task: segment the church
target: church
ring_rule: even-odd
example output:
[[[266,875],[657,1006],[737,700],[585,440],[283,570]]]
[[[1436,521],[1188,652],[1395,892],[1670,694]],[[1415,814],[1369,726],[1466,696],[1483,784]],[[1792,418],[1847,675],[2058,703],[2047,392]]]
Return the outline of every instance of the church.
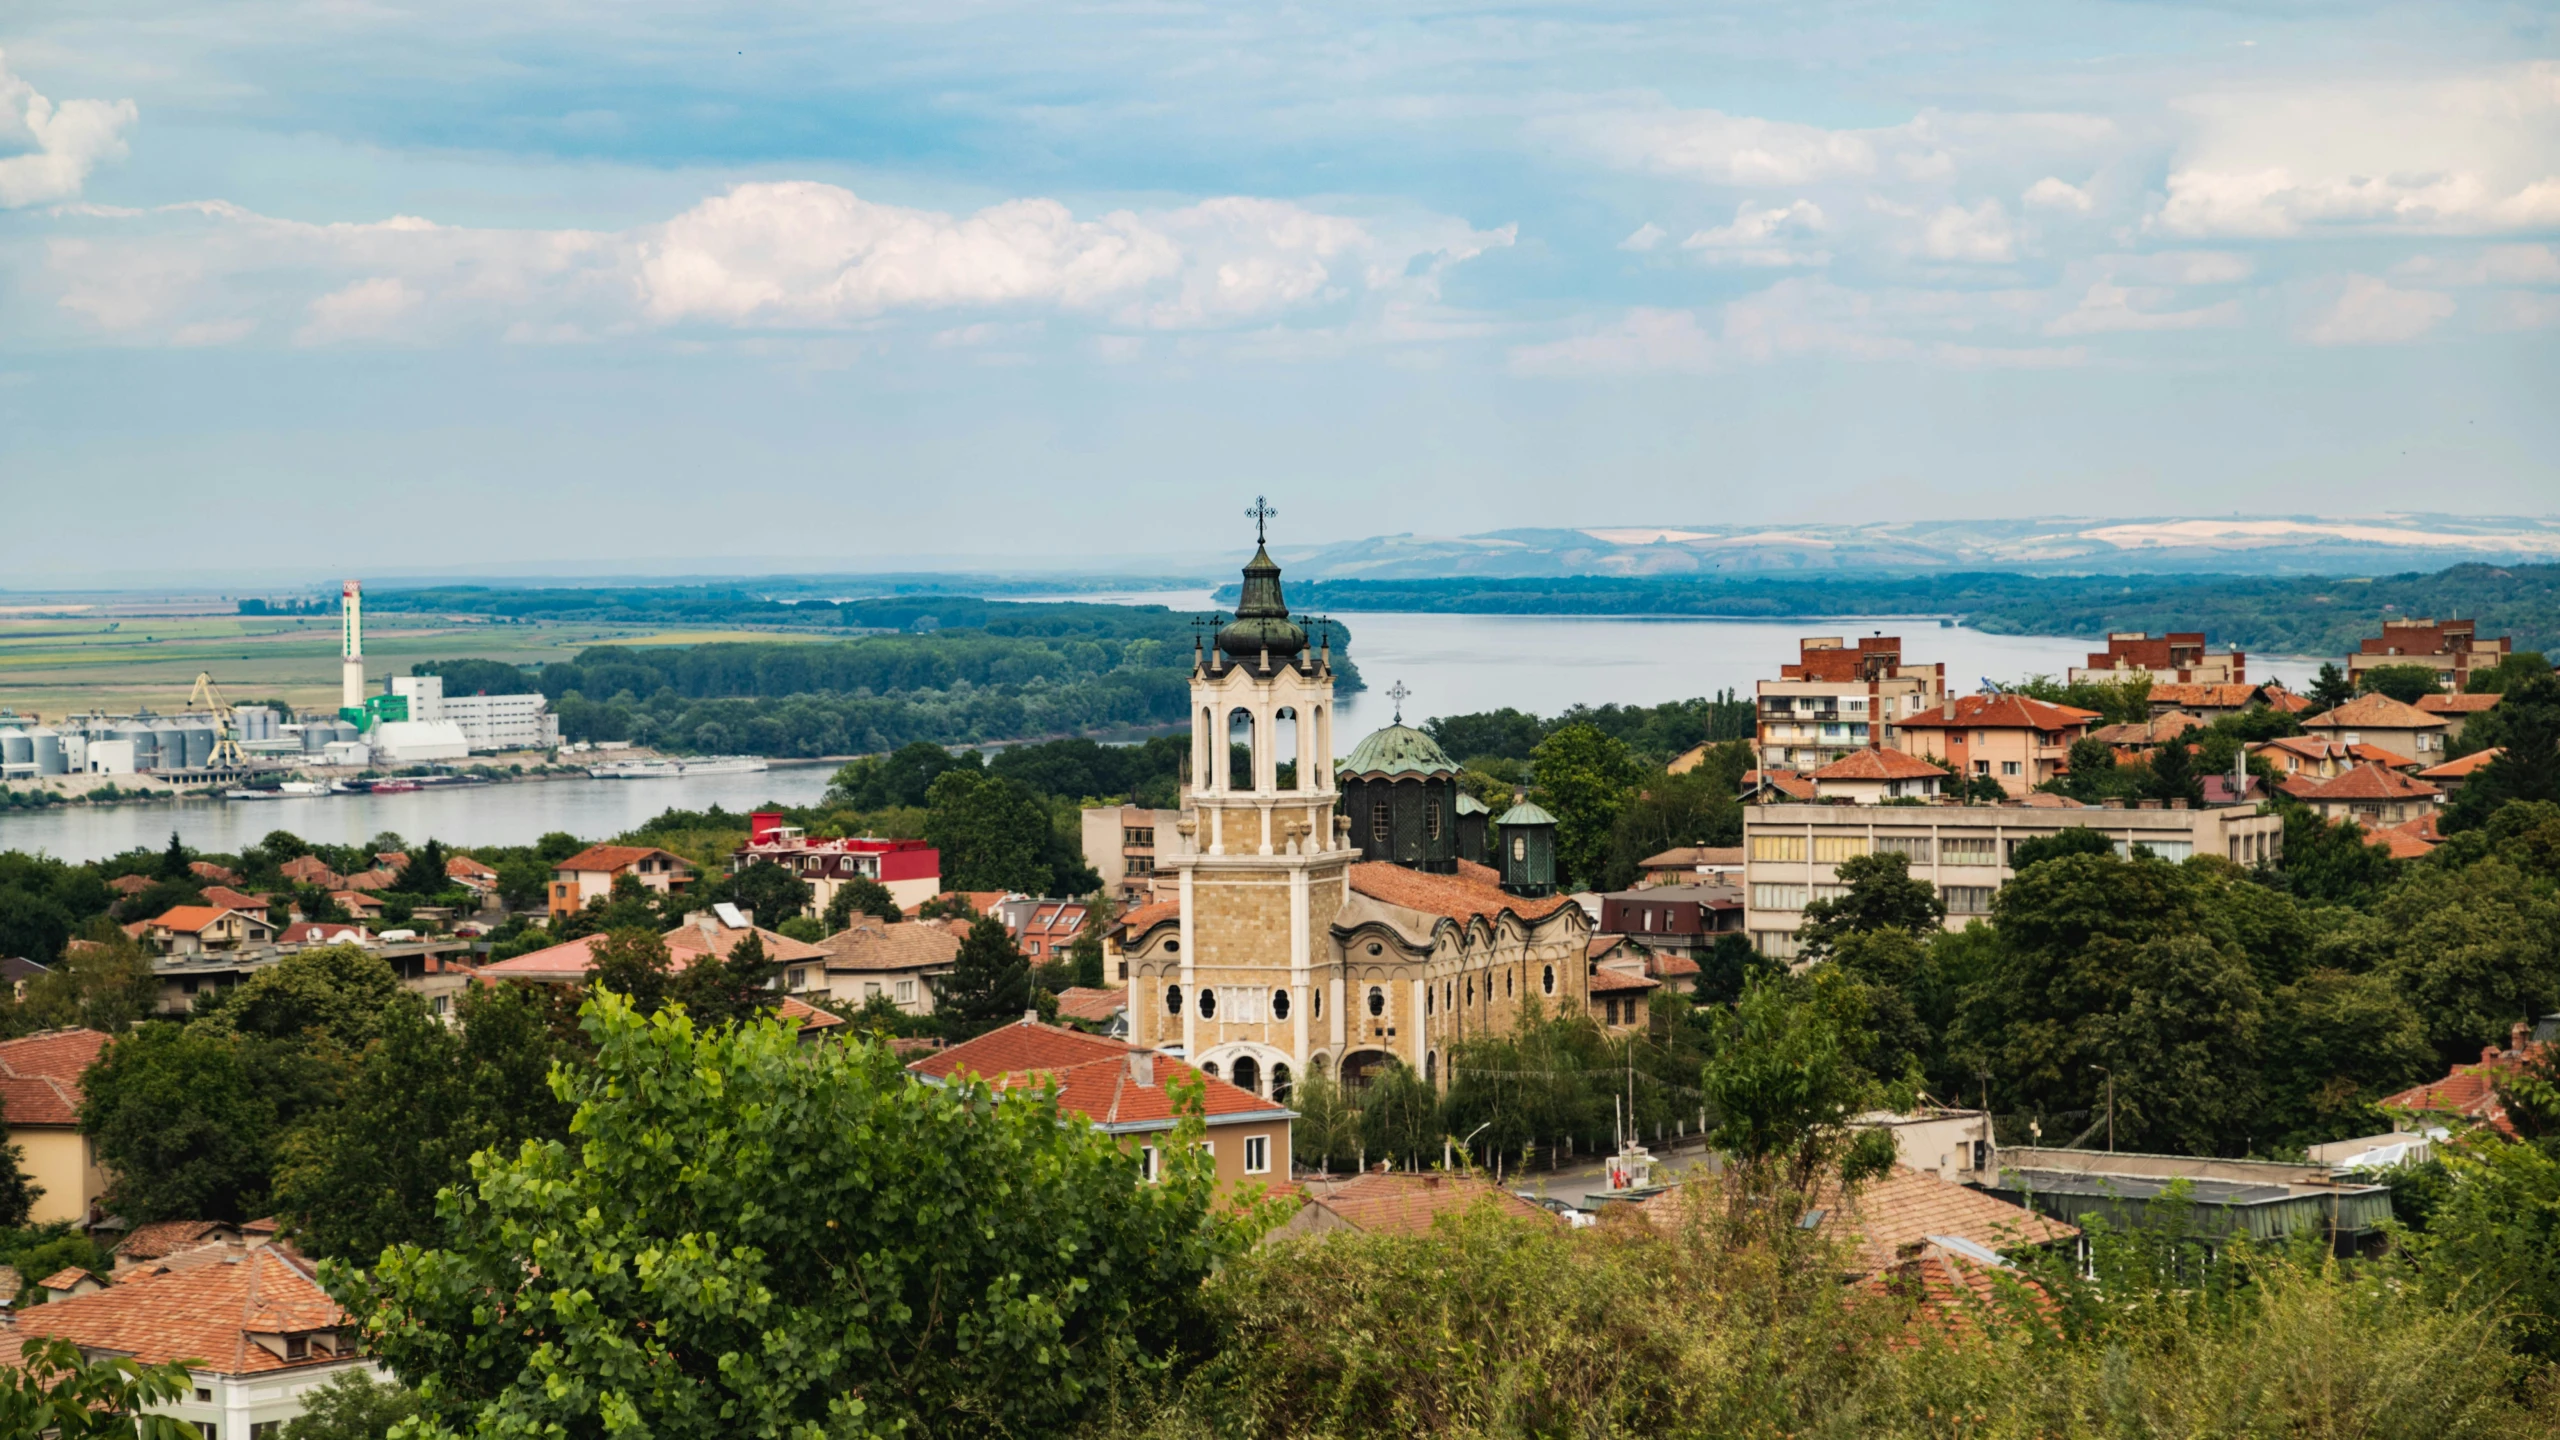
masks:
[[[1401,1061],[1438,1088],[1447,1082],[1450,1045],[1511,1026],[1533,998],[1549,1013],[1587,1010],[1589,918],[1556,884],[1553,818],[1522,801],[1495,818],[1457,788],[1458,768],[1425,733],[1398,722],[1365,737],[1336,764],[1330,634],[1314,642],[1283,601],[1279,568],[1258,543],[1234,617],[1197,650],[1191,681],[1191,759],[1176,838],[1158,847],[1157,869],[1173,871],[1175,898],[1136,908],[1121,920],[1132,1041],[1179,1057],[1242,1088],[1285,1101],[1299,1077],[1325,1075],[1356,1091],[1390,1061]]]

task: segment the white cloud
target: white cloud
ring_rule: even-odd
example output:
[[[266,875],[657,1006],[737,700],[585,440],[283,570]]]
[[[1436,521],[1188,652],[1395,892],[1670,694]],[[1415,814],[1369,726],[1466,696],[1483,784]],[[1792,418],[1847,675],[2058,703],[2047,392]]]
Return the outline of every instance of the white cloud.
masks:
[[[1914,243],[1918,253],[1939,260],[1980,263],[2005,263],[2016,258],[2015,234],[2006,211],[1997,200],[1986,199],[1970,209],[1957,205],[1943,206],[1925,218]]]
[[[2449,79],[2274,88],[2204,95],[2182,103],[2193,130],[2167,177],[2167,199],[2145,225],[2175,235],[2282,237],[2322,228],[2440,233],[2485,233],[2560,225],[2560,64],[2548,61]]]
[[[1639,307],[1588,333],[1512,349],[1508,362],[1517,374],[1569,376],[1704,372],[1804,358],[1918,362],[1967,368],[2044,368],[2081,364],[2087,356],[2079,347],[1983,344],[1941,337],[1976,332],[2000,317],[2005,301],[1949,292],[1859,292],[1817,277],[1790,278],[1710,312]]]
[[[1344,301],[1369,313],[1431,306],[1447,269],[1516,238],[1433,215],[1375,222],[1319,212],[1283,201],[1234,196],[1167,211],[1080,218],[1054,199],[1017,199],[963,217],[870,202],[840,187],[803,181],[740,185],[660,224],[614,233],[454,228],[407,216],[375,223],[318,225],[265,217],[217,201],[131,213],[86,207],[64,212],[47,254],[59,306],[98,329],[142,340],[253,334],[261,320],[297,317],[304,344],[499,332],[513,342],[558,343],[674,326],[736,330],[859,328],[899,314],[1033,311],[1082,316],[1123,329],[1218,329]]]
[[[2419,255],[2392,268],[2394,276],[2443,284],[2480,285],[2515,285],[2560,284],[2560,252],[2548,245],[2506,245],[2485,247],[2475,253],[2459,256]]]
[[[2511,330],[2540,329],[2560,326],[2560,294],[2530,291],[2513,291],[2496,297],[2498,302],[2492,311],[2491,323],[2495,328]]]
[[[1784,206],[1756,207],[1746,200],[1737,207],[1732,224],[1694,233],[1681,243],[1684,249],[1702,253],[1711,261],[1751,266],[1800,266],[1825,264],[1831,258],[1826,250],[1791,248],[1791,242],[1818,235],[1826,229],[1825,215],[1813,202],[1800,199]]]
[[[2398,343],[2418,338],[2455,311],[2453,298],[2436,292],[2394,289],[2376,276],[2349,275],[2333,300],[2301,330],[2301,337],[2313,344],[2334,345]]]
[[[5,53],[0,53],[0,210],[76,198],[95,164],[124,158],[128,150],[122,133],[137,121],[138,113],[133,101],[66,100],[57,105],[7,69]]]
[[[2164,252],[2146,255],[2110,254],[2095,257],[2095,263],[2111,276],[2154,285],[2186,286],[2235,284],[2247,280],[2256,272],[2249,258],[2230,252],[2193,250]]]
[[[1711,184],[1753,189],[1788,188],[1851,180],[1939,187],[1972,166],[2024,163],[2033,157],[2081,155],[2115,142],[2115,124],[2101,117],[2061,113],[1980,113],[1922,110],[1900,126],[1837,129],[1713,110],[1619,104],[1546,119],[1534,127],[1619,168],[1681,176]]]
[[[2089,191],[2048,175],[2024,191],[2021,204],[2028,209],[2088,214],[2095,206]]]
[[[1667,231],[1652,222],[1646,222],[1620,242],[1617,249],[1640,253],[1652,251],[1667,237]]]
[[[2235,324],[2240,317],[2240,303],[2232,300],[2187,310],[2148,309],[2170,302],[2175,292],[2159,288],[2131,289],[2104,280],[2092,283],[2076,307],[2047,326],[2047,334],[2066,335],[2131,331],[2175,330]]]

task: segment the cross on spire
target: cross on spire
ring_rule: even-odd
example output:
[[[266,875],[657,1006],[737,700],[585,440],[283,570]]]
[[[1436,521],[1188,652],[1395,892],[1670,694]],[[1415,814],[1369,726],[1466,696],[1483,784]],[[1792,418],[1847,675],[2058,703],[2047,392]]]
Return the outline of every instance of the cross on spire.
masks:
[[[1275,516],[1279,512],[1268,504],[1265,498],[1258,495],[1254,504],[1244,513],[1250,518],[1255,519],[1257,526],[1257,546],[1267,544],[1266,529],[1267,520]]]
[[[1387,693],[1394,703],[1394,723],[1401,723],[1401,705],[1412,693],[1399,678]]]

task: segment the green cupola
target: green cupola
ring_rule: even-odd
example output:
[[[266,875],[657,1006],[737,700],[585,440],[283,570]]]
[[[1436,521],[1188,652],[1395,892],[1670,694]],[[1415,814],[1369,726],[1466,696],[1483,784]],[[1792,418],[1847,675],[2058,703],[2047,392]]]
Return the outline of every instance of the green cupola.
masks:
[[[1493,822],[1500,851],[1497,867],[1504,891],[1524,897],[1540,897],[1555,894],[1557,887],[1555,851],[1556,819],[1541,808],[1521,798]]]
[[[1385,861],[1432,873],[1454,873],[1459,855],[1459,768],[1428,735],[1399,721],[1364,738],[1335,770],[1342,815],[1351,821],[1352,838],[1367,860]]]

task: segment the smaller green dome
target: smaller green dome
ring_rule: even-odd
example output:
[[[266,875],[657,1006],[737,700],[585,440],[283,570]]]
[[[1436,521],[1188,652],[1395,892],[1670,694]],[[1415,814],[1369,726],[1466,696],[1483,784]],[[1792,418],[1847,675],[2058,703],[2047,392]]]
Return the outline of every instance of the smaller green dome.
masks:
[[[1552,815],[1532,803],[1523,800],[1517,803],[1494,821],[1497,826],[1506,827],[1526,825],[1554,825],[1558,823]]]
[[[1426,734],[1409,726],[1397,724],[1378,730],[1363,739],[1348,758],[1338,763],[1337,774],[1345,776],[1419,777],[1444,774],[1455,776],[1459,769]]]
[[[1455,810],[1458,815],[1479,814],[1489,814],[1489,808],[1470,794],[1461,791],[1456,799]]]

